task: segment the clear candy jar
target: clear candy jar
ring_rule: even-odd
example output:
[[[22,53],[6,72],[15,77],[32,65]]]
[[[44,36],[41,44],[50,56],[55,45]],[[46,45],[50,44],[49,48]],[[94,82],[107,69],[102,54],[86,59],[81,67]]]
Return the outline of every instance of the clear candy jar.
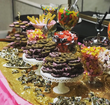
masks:
[[[88,75],[89,79],[88,82],[90,83],[94,83],[95,77],[100,76],[103,72],[103,71],[100,67],[98,61],[98,56],[101,51],[105,49],[104,48],[99,46],[98,47],[92,46],[94,47],[86,47],[86,46],[82,48],[81,51],[81,61],[83,65],[85,71]]]
[[[70,52],[75,53],[77,51],[77,47],[78,35],[77,33],[68,31],[69,30],[65,30],[63,31],[55,32],[53,37],[53,41],[56,42],[58,49],[59,47],[59,52]]]
[[[55,20],[57,20],[57,14],[58,4],[46,3],[45,4],[41,4],[41,7],[43,11],[44,16],[45,15],[46,15],[50,12],[53,16],[55,14],[56,15],[54,19]]]
[[[104,50],[99,53],[98,59],[98,63],[101,69],[101,71],[102,69],[104,73],[110,73],[110,50],[106,49]]]
[[[58,12],[58,21],[59,23],[62,27],[63,28],[66,30],[72,30],[70,29],[74,28],[74,26],[78,23],[79,17],[79,10],[77,6],[74,6],[71,10],[69,9],[68,4],[62,4],[59,9]]]

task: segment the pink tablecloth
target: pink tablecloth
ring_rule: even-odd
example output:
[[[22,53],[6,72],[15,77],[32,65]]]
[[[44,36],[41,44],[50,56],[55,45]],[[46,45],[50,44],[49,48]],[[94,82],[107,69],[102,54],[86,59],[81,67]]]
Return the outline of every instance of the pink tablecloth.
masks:
[[[33,105],[31,104],[20,97],[10,88],[8,82],[7,81],[1,72],[0,70],[0,105]]]

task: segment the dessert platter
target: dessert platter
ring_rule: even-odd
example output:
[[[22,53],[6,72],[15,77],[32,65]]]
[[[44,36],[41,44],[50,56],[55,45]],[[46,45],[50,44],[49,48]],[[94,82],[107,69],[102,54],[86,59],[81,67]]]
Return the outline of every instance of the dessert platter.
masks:
[[[4,67],[13,68],[23,68],[21,69],[25,68],[23,69],[27,68],[31,68],[32,67],[29,63],[25,63],[21,57],[18,57],[18,53],[19,53],[17,48],[13,48],[12,50],[10,48],[4,49],[3,49],[0,54],[0,57],[5,59],[6,60],[8,61],[3,65]]]
[[[4,44],[6,42],[0,42],[0,60],[2,61],[0,64],[0,81],[5,87],[5,83],[2,78],[1,73],[5,76],[10,86],[13,90],[17,94],[24,99],[34,105],[94,105],[110,105],[110,91],[109,93],[110,85],[109,86],[110,78],[110,48],[110,23],[107,30],[108,34],[108,38],[100,35],[103,30],[102,23],[107,14],[105,14],[102,20],[98,20],[97,32],[98,32],[96,37],[89,36],[83,40],[83,43],[78,42],[79,34],[70,30],[75,27],[79,20],[79,11],[76,5],[77,0],[69,9],[67,4],[56,5],[52,4],[47,5],[42,3],[41,8],[43,10],[43,14],[39,14],[39,17],[31,16],[27,16],[28,21],[20,20],[20,13],[18,13],[18,20],[9,25],[12,29],[6,38],[11,40],[12,42]],[[57,21],[64,30],[62,31],[56,31],[56,25]],[[99,80],[103,85],[97,86]],[[32,29],[28,28],[30,25],[34,27]]]
[[[58,86],[54,87],[53,90],[55,93],[59,94],[63,94],[69,92],[69,88],[63,84],[66,83],[71,82],[75,82],[77,81],[83,77],[83,71],[84,71],[79,59],[78,58],[78,57],[71,53],[68,54],[66,53],[53,52],[48,54],[50,55],[48,56],[44,59],[43,67],[41,69],[41,76],[45,79],[53,82],[57,82],[59,83]]]

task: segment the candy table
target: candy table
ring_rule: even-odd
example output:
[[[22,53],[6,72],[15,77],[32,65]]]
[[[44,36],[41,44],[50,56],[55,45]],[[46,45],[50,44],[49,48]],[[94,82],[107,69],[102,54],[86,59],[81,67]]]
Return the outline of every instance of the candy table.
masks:
[[[9,84],[10,88],[17,94],[21,97],[34,105],[49,105],[47,104],[42,103],[45,102],[47,100],[49,100],[49,102],[53,102],[53,99],[57,97],[58,96],[60,95],[58,94],[57,94],[51,90],[51,92],[47,94],[48,93],[44,94],[46,96],[41,100],[36,99],[35,93],[33,92],[34,88],[34,87],[31,82],[29,85],[31,86],[31,89],[25,90],[24,92],[24,86],[26,85],[21,85],[21,83],[22,82],[18,81],[18,78],[22,75],[21,70],[23,69],[18,69],[20,72],[16,74],[12,74],[12,70],[16,70],[15,69],[3,67],[3,64],[7,63],[6,62],[6,60],[5,60],[1,58],[0,59],[1,63],[0,64],[0,69],[2,73],[6,79]],[[110,100],[110,83],[109,85],[110,81],[110,76],[107,74],[103,74],[102,76],[98,77],[103,83],[104,85],[103,87],[93,88],[94,87],[87,85],[89,84],[84,84],[85,78],[86,80],[86,76],[84,73],[83,79],[82,79],[80,83],[80,81],[76,83],[75,82],[73,83],[66,83],[66,84],[70,90],[68,93],[62,94],[62,96],[72,97],[73,96],[81,96],[82,98],[87,97],[88,93],[92,92],[91,91],[95,93],[96,96],[106,98]],[[4,42],[0,42],[0,50],[1,50],[9,43]],[[53,82],[52,87],[58,86],[56,85],[58,84]],[[41,87],[39,88],[43,90],[43,88]],[[21,52],[20,55],[22,56]],[[91,104],[86,104],[89,105]]]

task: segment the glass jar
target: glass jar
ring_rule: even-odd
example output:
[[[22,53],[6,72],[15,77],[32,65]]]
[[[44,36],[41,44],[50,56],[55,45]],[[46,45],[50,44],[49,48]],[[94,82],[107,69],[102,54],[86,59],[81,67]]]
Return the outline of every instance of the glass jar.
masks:
[[[58,21],[61,26],[63,26],[61,27],[65,29],[63,30],[72,30],[70,29],[74,28],[74,26],[78,23],[79,17],[79,10],[77,6],[73,6],[70,11],[70,8],[69,10],[68,4],[61,4],[61,5],[58,11]]]

